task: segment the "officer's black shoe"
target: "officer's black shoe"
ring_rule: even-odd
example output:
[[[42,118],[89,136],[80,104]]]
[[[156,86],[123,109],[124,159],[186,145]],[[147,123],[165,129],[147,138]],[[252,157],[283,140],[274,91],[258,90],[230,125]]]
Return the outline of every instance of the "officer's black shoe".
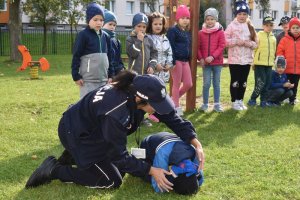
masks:
[[[59,164],[64,165],[76,165],[75,161],[72,156],[69,152],[70,151],[64,150],[62,154],[57,160],[59,163]]]
[[[41,185],[50,183],[52,179],[51,177],[51,173],[54,168],[59,164],[54,156],[49,156],[49,157],[45,159],[41,165],[34,171],[28,180],[25,186],[25,188],[32,188],[37,187]]]

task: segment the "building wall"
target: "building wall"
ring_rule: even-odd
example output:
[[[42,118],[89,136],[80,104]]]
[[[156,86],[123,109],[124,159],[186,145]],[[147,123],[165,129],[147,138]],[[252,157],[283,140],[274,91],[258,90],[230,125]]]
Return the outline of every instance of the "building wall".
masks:
[[[9,4],[7,0],[6,5],[6,6],[5,10],[1,10],[0,13],[0,24],[7,24],[9,19]]]

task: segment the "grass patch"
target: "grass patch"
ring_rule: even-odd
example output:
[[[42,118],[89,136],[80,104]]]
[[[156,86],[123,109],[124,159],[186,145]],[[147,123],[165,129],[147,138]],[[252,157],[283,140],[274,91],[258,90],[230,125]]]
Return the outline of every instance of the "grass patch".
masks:
[[[40,72],[40,80],[29,80],[29,69],[22,72],[15,72],[20,63],[7,62],[8,57],[0,57],[0,119],[1,123],[0,130],[1,143],[0,148],[0,199],[156,199],[273,199],[300,199],[300,177],[299,173],[300,161],[300,108],[299,104],[293,107],[287,105],[277,108],[250,108],[246,111],[238,112],[229,109],[230,102],[229,85],[229,68],[223,68],[221,84],[221,99],[226,108],[224,113],[207,112],[209,113],[195,112],[185,113],[185,118],[191,120],[195,127],[199,138],[203,145],[206,154],[205,181],[203,186],[196,196],[184,197],[173,193],[160,195],[155,194],[150,185],[135,177],[126,174],[122,187],[117,190],[95,190],[72,184],[64,184],[58,181],[54,181],[50,184],[35,189],[25,190],[24,185],[35,168],[49,155],[59,156],[62,150],[57,134],[57,127],[59,119],[69,104],[74,103],[79,97],[79,90],[72,80],[71,75],[71,55],[46,56],[52,66],[46,73]],[[142,137],[156,131],[168,130],[163,124],[156,124],[150,129],[141,128]],[[253,88],[253,71],[251,71],[245,99],[248,100]],[[197,96],[200,96],[202,88],[201,70],[199,69],[197,84]],[[135,146],[134,134],[128,138],[128,147]],[[197,98],[197,106],[200,106],[201,98]],[[34,56],[34,61],[41,56]],[[38,156],[34,160],[32,156]]]

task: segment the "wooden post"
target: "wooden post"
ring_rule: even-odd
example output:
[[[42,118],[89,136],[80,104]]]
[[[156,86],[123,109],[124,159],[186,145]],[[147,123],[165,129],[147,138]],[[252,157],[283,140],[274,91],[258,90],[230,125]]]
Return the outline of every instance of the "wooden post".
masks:
[[[187,92],[186,99],[186,111],[192,111],[195,109],[196,99],[196,85],[197,65],[197,48],[198,40],[199,18],[200,0],[191,0],[190,2],[191,20],[191,24],[192,44],[192,51],[190,63],[192,78],[193,87]]]

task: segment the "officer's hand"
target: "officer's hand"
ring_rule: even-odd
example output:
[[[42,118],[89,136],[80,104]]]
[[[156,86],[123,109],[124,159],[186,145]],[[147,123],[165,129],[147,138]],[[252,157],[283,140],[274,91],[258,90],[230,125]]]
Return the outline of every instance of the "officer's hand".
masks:
[[[82,79],[78,80],[74,82],[79,86],[83,86],[83,82],[84,83]]]
[[[165,191],[170,192],[168,191],[173,190],[172,186],[174,185],[166,179],[165,175],[171,175],[171,172],[169,172],[163,169],[159,168],[151,167],[149,173],[155,180],[157,184],[157,185],[161,192]]]

